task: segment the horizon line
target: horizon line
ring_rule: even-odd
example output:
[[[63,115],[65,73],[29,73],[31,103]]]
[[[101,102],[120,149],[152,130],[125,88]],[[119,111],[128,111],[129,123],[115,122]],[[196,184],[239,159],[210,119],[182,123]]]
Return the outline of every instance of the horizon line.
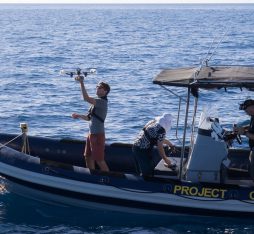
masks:
[[[44,4],[49,5],[92,5],[175,5],[190,4],[207,5],[211,4],[209,5],[217,4],[222,5],[235,4],[239,5],[248,4],[254,4],[254,2],[211,2],[183,2],[161,3],[163,2],[155,3],[131,3],[126,3],[128,2],[120,3],[109,3],[111,2],[101,3],[97,2],[93,3],[75,2],[74,3],[66,2],[39,2],[35,3],[29,2],[1,2],[0,0],[0,4],[9,5],[14,5],[12,4],[19,5],[25,4],[38,5]]]

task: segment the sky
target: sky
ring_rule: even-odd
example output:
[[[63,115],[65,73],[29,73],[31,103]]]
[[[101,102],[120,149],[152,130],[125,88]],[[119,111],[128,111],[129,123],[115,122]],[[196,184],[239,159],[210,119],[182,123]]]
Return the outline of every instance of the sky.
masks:
[[[0,0],[0,3],[4,3],[8,4],[13,3],[36,3],[40,4],[42,3],[49,4],[47,3],[54,4],[104,4],[127,4],[125,3],[134,4],[153,4],[151,3],[160,4],[171,4],[180,3],[178,4],[185,3],[254,3],[254,0]]]

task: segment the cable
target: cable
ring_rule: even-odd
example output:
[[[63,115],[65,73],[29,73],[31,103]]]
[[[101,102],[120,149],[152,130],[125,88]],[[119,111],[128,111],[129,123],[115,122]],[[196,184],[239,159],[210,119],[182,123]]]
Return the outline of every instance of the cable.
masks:
[[[23,133],[17,136],[11,140],[4,144],[1,144],[0,142],[0,149],[4,147],[15,140],[23,135],[25,133]]]

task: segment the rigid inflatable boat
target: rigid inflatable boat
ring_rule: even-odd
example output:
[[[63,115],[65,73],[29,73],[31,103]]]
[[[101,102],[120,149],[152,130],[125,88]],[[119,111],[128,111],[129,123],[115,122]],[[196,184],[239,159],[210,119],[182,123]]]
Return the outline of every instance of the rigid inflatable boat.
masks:
[[[174,213],[185,214],[247,217],[254,218],[254,184],[249,172],[249,149],[233,148],[231,143],[235,139],[241,140],[239,136],[221,126],[219,119],[204,112],[197,117],[198,94],[204,89],[208,90],[222,88],[227,89],[237,87],[243,89],[254,89],[254,67],[240,66],[205,66],[164,70],[152,81],[170,92],[169,86],[176,86],[186,90],[186,95],[179,98],[179,110],[184,104],[184,128],[181,143],[173,153],[170,149],[165,149],[168,156],[177,166],[177,171],[172,171],[166,167],[154,147],[153,158],[155,166],[154,175],[149,177],[143,177],[137,172],[131,144],[112,143],[105,146],[105,159],[111,172],[103,172],[99,170],[90,170],[86,168],[83,153],[85,142],[73,139],[52,139],[33,136],[29,136],[26,124],[21,124],[22,131],[20,135],[0,133],[0,174],[4,178],[7,189],[11,192],[33,199],[80,207],[99,207],[103,209],[118,210],[125,212],[166,215]],[[187,124],[191,120],[191,142],[187,144]],[[199,118],[199,125],[195,126],[196,118]],[[194,111],[190,112],[190,104]]]

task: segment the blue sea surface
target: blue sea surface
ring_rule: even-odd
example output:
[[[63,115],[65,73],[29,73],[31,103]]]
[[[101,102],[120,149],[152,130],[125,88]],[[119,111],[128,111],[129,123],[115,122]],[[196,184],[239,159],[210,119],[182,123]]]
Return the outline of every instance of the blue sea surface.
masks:
[[[28,123],[30,135],[57,138],[67,138],[84,139],[88,130],[88,123],[70,118],[73,112],[86,113],[89,106],[82,100],[79,85],[74,79],[59,74],[61,69],[72,70],[79,67],[84,69],[90,67],[97,67],[97,74],[86,78],[85,82],[89,95],[95,95],[96,84],[102,80],[109,83],[112,90],[109,96],[109,110],[105,125],[107,142],[121,142],[130,143],[147,121],[165,112],[172,113],[175,117],[174,125],[168,136],[175,144],[180,144],[175,134],[178,105],[178,97],[152,83],[153,78],[163,69],[177,67],[198,66],[205,57],[213,41],[213,46],[219,45],[208,64],[215,65],[253,65],[254,57],[254,32],[253,28],[254,16],[254,5],[249,4],[217,5],[178,5],[24,5],[0,5],[0,110],[1,132],[20,134],[19,123],[24,122]],[[3,183],[0,193],[0,233],[164,233],[254,233],[253,221],[239,219],[190,217],[186,216],[150,217],[98,210],[59,207],[55,205],[45,204],[17,196],[6,191]],[[224,127],[230,129],[233,123],[241,123],[249,118],[237,109],[240,101],[253,96],[252,92],[238,89],[200,91],[199,110],[206,109],[219,118]],[[186,98],[186,90],[178,88],[170,88],[170,90]],[[178,132],[183,131],[183,108]],[[246,143],[241,147],[246,147]]]

